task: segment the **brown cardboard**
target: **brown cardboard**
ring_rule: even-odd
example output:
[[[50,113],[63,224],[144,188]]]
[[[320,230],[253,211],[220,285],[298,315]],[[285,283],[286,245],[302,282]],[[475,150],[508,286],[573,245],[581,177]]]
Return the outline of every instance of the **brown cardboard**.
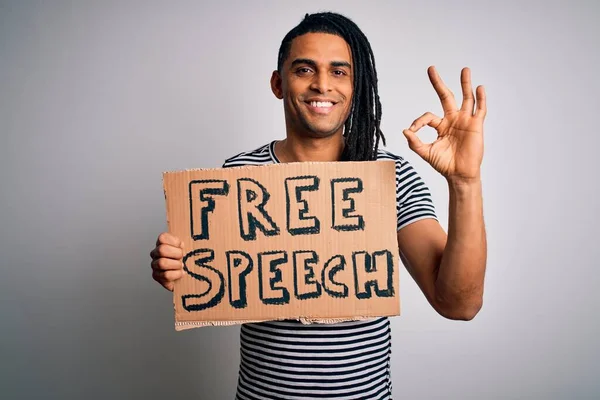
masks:
[[[399,315],[399,257],[396,234],[395,165],[393,161],[372,161],[368,162],[306,162],[230,168],[164,172],[163,177],[169,231],[184,241],[184,277],[176,282],[174,291],[175,327],[179,330],[209,325],[226,325],[270,320],[297,319],[305,323],[342,321],[374,317]],[[318,262],[311,259],[316,253]]]

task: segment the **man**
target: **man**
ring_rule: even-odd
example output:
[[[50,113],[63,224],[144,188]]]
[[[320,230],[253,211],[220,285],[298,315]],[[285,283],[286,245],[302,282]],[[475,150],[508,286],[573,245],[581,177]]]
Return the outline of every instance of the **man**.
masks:
[[[277,70],[272,73],[271,88],[276,97],[283,100],[286,125],[286,138],[227,159],[223,167],[289,162],[393,159],[396,164],[398,226],[397,237],[401,256],[404,264],[436,311],[448,319],[471,320],[481,308],[486,260],[486,237],[483,219],[480,169],[483,153],[483,123],[486,112],[484,87],[477,87],[475,104],[468,68],[463,69],[461,76],[463,104],[459,109],[452,94],[431,66],[428,71],[431,82],[442,102],[444,118],[426,112],[403,132],[411,148],[447,179],[449,190],[449,230],[447,236],[437,220],[429,191],[414,169],[402,158],[378,149],[379,142],[386,143],[380,128],[381,112],[374,59],[368,40],[353,22],[339,14],[321,13],[309,15],[283,39],[279,53]],[[293,321],[244,324],[241,328],[241,363],[236,399],[308,399],[312,398],[375,399],[391,399],[390,352],[390,325],[387,317],[328,325],[306,325]],[[154,279],[170,290],[183,274],[181,240],[163,232],[151,254]],[[438,130],[438,139],[432,144],[423,144],[416,133],[426,125]]]

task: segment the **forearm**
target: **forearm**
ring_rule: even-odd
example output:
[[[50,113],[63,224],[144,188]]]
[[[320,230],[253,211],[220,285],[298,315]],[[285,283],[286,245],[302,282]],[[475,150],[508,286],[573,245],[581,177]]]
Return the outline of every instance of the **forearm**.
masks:
[[[435,283],[435,297],[441,312],[450,319],[472,319],[477,313],[482,305],[484,279],[487,255],[486,235],[483,217],[482,192],[481,181],[478,179],[470,182],[458,182],[449,180],[449,212],[448,235],[447,243],[445,247]]]

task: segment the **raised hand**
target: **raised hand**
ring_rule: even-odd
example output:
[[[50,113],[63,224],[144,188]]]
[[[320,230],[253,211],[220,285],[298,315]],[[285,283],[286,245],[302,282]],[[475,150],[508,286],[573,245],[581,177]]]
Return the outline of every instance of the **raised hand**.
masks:
[[[459,110],[457,107],[454,95],[442,81],[433,65],[427,69],[430,80],[441,101],[444,114],[443,119],[429,112],[427,112],[415,120],[409,129],[403,131],[410,148],[448,179],[468,181],[479,178],[481,164],[483,156],[483,124],[487,110],[486,105],[485,91],[482,85],[476,88],[476,105],[472,90],[470,68],[464,68],[461,72],[461,83],[463,95],[463,102]],[[417,135],[418,130],[427,125],[437,130],[438,138],[432,143],[423,143]]]

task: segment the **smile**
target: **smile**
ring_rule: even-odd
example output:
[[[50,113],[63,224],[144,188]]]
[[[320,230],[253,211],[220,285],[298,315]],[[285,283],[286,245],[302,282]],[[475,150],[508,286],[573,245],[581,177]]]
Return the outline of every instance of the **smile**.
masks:
[[[310,111],[320,114],[328,114],[332,110],[335,105],[335,103],[327,101],[312,101],[308,102],[304,102],[306,103]]]

